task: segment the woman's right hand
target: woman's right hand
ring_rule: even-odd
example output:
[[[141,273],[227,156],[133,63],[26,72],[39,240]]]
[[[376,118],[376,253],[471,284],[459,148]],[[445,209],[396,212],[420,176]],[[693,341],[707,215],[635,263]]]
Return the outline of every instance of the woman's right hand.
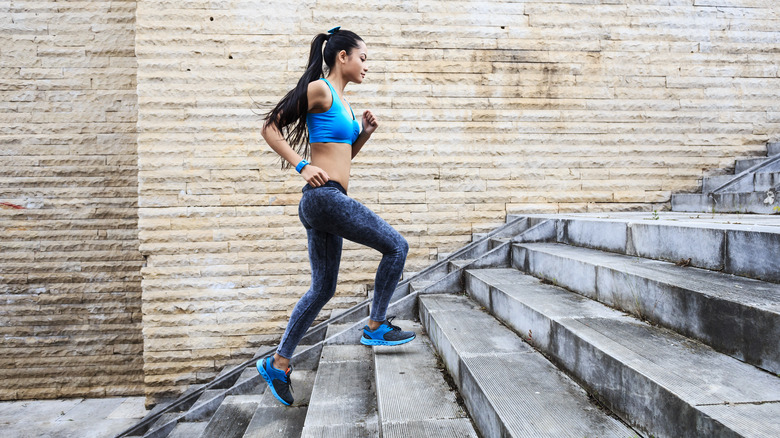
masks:
[[[301,174],[310,186],[315,187],[319,187],[325,184],[329,179],[328,174],[322,169],[318,167],[311,164],[307,164],[301,171]]]

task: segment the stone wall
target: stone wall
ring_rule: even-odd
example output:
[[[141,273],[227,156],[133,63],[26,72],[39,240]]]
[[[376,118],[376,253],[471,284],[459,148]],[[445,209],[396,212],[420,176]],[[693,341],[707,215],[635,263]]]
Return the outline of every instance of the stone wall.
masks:
[[[406,271],[413,272],[503,221],[507,213],[662,209],[673,191],[695,190],[702,175],[732,165],[735,158],[763,154],[765,141],[778,139],[780,11],[773,0],[579,0],[500,2],[406,0],[381,2],[248,0],[144,0],[140,1],[0,1],[0,228],[0,285],[5,303],[1,312],[3,399],[134,394],[144,385],[150,400],[173,394],[278,341],[293,305],[307,288],[309,279],[304,233],[296,215],[302,180],[292,171],[280,171],[275,154],[263,143],[255,102],[265,111],[293,86],[302,72],[312,36],[338,24],[359,33],[368,43],[370,68],[365,84],[346,88],[356,114],[370,107],[382,125],[354,162],[349,193],[385,217],[412,245]],[[338,293],[320,317],[365,299],[380,255],[348,242],[345,247]],[[140,273],[143,277],[143,383],[141,374]]]
[[[152,0],[138,2],[140,239],[149,265],[143,269],[146,392],[152,398],[181,391],[189,384],[213,377],[224,364],[244,358],[278,341],[294,303],[308,287],[309,275],[304,231],[295,214],[303,180],[292,171],[280,171],[276,157],[260,137],[261,118],[251,110],[255,102],[265,111],[295,84],[304,69],[311,37],[336,25],[358,32],[368,44],[370,69],[365,84],[346,88],[356,114],[370,107],[382,126],[354,161],[349,193],[392,223],[411,243],[407,271],[417,271],[438,256],[470,242],[472,233],[485,231],[504,221],[507,213],[601,211],[663,208],[673,191],[695,190],[703,173],[733,165],[734,158],[763,154],[765,142],[778,134],[780,11],[773,0],[643,0],[457,1],[407,0],[378,2],[247,0]],[[365,299],[379,254],[347,243],[337,296],[320,317]]]
[[[134,50],[135,1],[0,1],[0,300],[0,330],[3,336],[0,345],[0,400],[143,394],[140,268],[144,261],[138,249],[136,124],[137,120],[136,65]]]

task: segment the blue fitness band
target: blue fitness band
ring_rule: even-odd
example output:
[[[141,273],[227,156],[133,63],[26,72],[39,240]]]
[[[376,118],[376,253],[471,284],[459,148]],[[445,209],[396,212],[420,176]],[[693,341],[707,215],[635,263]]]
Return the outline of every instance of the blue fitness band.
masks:
[[[295,169],[298,173],[301,173],[302,170],[306,165],[310,164],[307,160],[303,159],[300,163],[299,162]]]

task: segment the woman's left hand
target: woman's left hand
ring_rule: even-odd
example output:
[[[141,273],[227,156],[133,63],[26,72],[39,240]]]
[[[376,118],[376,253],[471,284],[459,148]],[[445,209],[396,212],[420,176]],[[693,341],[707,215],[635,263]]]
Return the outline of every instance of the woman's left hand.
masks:
[[[370,110],[366,110],[363,114],[362,121],[363,130],[367,135],[371,135],[378,127],[378,122],[376,118]]]

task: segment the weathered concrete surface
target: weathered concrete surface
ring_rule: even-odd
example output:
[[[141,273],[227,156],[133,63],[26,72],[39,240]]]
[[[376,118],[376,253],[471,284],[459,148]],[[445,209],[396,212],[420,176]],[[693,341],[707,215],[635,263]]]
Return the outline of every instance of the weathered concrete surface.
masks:
[[[646,259],[553,243],[515,244],[516,263],[515,267],[534,276],[545,279],[613,307],[617,308],[699,340],[722,352],[775,373],[780,373],[780,349],[775,341],[780,338],[780,285],[696,268],[679,266],[669,262]]]
[[[223,402],[219,407],[201,435],[204,438],[214,437],[227,438],[242,438],[256,410],[263,395],[237,395],[235,396],[227,396]]]
[[[763,191],[765,192],[771,189],[777,189],[780,184],[780,171],[775,171],[771,172],[759,172],[755,174],[754,184],[755,186],[755,191]]]
[[[730,175],[721,175],[706,177],[702,178],[702,194],[707,194],[711,193],[716,189],[722,186],[730,181],[736,176],[732,174]],[[686,211],[684,210],[673,210],[676,211]],[[673,197],[678,195],[677,194],[673,194]]]
[[[112,437],[136,423],[149,412],[144,406],[144,397],[119,398],[38,400],[0,402],[0,435],[17,438],[59,438],[68,436],[94,438]]]
[[[245,432],[244,438],[260,438],[295,437],[300,436],[307,413],[316,373],[312,371],[294,371],[292,375],[294,402],[292,406],[285,406],[278,402],[270,391],[265,392]]]
[[[756,172],[771,172],[780,171],[780,157],[774,156],[764,158],[759,158],[748,160],[739,160],[735,169],[735,175],[732,180],[715,189],[712,193],[724,193],[751,192],[755,191],[754,179]]]
[[[376,403],[372,349],[362,345],[326,345],[323,349],[312,392],[307,415],[302,433],[302,437],[337,436],[342,433],[361,431],[356,436],[371,436],[375,430],[377,437],[379,427]]]
[[[477,438],[476,433],[465,410],[456,403],[456,394],[445,381],[428,337],[423,335],[421,325],[410,321],[398,321],[397,324],[405,330],[414,331],[418,335],[412,342],[398,346],[373,347],[374,355],[377,403],[383,436],[397,436],[402,431],[416,430],[421,431],[450,430],[454,427],[458,429],[459,436]],[[420,434],[407,436],[425,436]]]
[[[215,389],[213,390],[205,390],[191,408],[187,410],[187,412],[182,421],[192,422],[199,421],[207,421],[215,413],[219,406],[227,395],[225,390]],[[263,391],[257,391],[261,393]]]
[[[631,436],[635,433],[617,420],[607,415],[588,399],[587,394],[552,364],[494,318],[483,312],[464,295],[422,295],[420,299],[420,315],[432,341],[441,355],[450,374],[457,384],[472,417],[485,437],[512,436],[606,436],[623,437]]]
[[[303,406],[283,406],[277,402],[277,406],[266,406],[258,407],[244,435],[244,438],[266,438],[289,437],[300,437],[307,411],[307,407]]]
[[[776,144],[768,145],[768,157],[736,161],[735,175],[726,175],[714,177],[705,177],[702,182],[702,194],[672,194],[672,207],[673,211],[692,212],[726,212],[768,214],[780,214],[780,199],[778,192],[780,165],[780,158],[775,154]]]
[[[672,207],[674,211],[709,214],[713,213],[730,213],[776,215],[780,213],[780,197],[776,188],[763,188],[759,191],[740,193],[718,193],[706,195],[700,194],[672,194]]]
[[[664,437],[690,436],[776,436],[780,431],[780,378],[717,352],[702,344],[667,330],[651,326],[587,298],[541,282],[512,269],[468,271],[473,278],[468,284],[485,283],[475,297],[517,332],[530,335],[530,342],[554,359],[558,365],[570,373],[610,409],[645,432]],[[725,412],[701,407],[728,404],[745,404],[739,411]],[[486,287],[491,300],[483,303]]]
[[[470,420],[466,418],[460,418],[458,419],[449,419],[418,421],[412,421],[400,423],[392,423],[383,425],[382,438],[404,438],[415,437],[438,438],[478,438]]]
[[[599,214],[529,215],[529,219],[556,220],[557,242],[647,258],[677,262],[684,260],[687,265],[724,272],[774,282],[780,282],[780,216],[732,215],[693,215],[674,212],[655,213],[611,213]]]
[[[171,433],[169,434],[167,438],[187,438],[200,437],[208,425],[208,422],[182,422],[178,423]]]

